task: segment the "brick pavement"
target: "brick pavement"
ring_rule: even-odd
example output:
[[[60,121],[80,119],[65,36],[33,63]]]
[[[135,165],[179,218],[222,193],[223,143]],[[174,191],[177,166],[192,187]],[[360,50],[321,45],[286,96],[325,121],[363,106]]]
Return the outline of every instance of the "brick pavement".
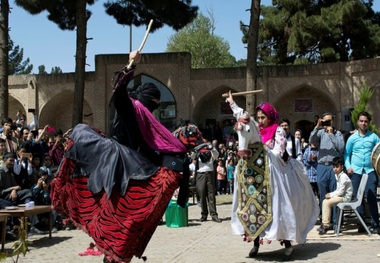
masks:
[[[212,262],[247,263],[256,261],[269,262],[281,261],[283,250],[278,241],[261,246],[259,256],[255,259],[246,258],[252,245],[242,241],[241,237],[232,235],[230,229],[230,203],[217,205],[219,216],[223,220],[222,224],[209,221],[200,223],[200,208],[195,205],[189,205],[189,226],[180,228],[170,228],[164,225],[158,227],[149,244],[144,254],[147,258],[147,263],[174,263],[178,262],[185,263],[207,263]],[[369,239],[365,237],[353,240],[331,237],[333,238],[315,239],[310,240],[304,245],[296,245],[293,254],[294,262],[334,262],[338,261],[345,262],[380,262],[380,257],[376,257],[380,252],[380,239]],[[30,239],[34,242],[30,247],[30,252],[20,258],[18,262],[39,263],[53,263],[57,262],[64,263],[83,262],[102,263],[102,256],[79,256],[78,253],[85,251],[92,239],[79,229],[70,231],[60,231],[54,234],[50,241],[46,235],[34,236]],[[143,262],[143,260],[134,258],[133,263]],[[6,249],[11,249],[12,242],[6,244]],[[13,262],[9,257],[5,262]]]

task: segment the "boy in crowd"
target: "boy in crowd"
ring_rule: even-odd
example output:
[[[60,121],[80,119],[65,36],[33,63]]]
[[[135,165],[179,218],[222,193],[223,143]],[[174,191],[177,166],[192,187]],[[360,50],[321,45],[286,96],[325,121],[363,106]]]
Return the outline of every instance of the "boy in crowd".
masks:
[[[322,204],[322,224],[319,230],[319,234],[322,235],[326,234],[331,224],[330,220],[332,207],[339,203],[343,202],[347,202],[351,201],[353,190],[352,182],[348,176],[344,171],[344,159],[341,157],[335,157],[332,161],[333,169],[337,182],[337,188],[335,191],[326,194]]]

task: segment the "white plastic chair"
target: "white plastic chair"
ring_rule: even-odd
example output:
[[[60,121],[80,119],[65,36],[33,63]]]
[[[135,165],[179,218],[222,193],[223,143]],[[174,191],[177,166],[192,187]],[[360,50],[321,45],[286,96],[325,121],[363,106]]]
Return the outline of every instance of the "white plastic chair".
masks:
[[[352,202],[346,202],[338,203],[337,206],[339,209],[339,219],[337,223],[336,233],[335,231],[336,236],[339,236],[340,227],[344,209],[352,209],[360,221],[360,222],[367,232],[369,236],[371,236],[371,232],[369,230],[366,224],[359,214],[357,210],[357,208],[361,205],[363,197],[364,197],[365,188],[367,183],[368,178],[368,174],[363,174],[360,183],[358,190],[356,199]]]

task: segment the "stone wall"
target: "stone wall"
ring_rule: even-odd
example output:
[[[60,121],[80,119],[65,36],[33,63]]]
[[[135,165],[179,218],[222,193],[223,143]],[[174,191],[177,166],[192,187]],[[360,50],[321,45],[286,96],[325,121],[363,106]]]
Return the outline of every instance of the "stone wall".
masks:
[[[358,100],[358,96],[361,85],[365,81],[369,86],[374,88],[374,95],[369,105],[370,110],[374,113],[374,122],[379,128],[380,122],[379,110],[380,64],[380,59],[369,59],[353,62],[312,65],[259,67],[258,89],[264,89],[257,96],[257,103],[268,101],[274,104],[281,116],[289,118],[292,122],[291,129],[299,127],[299,123],[306,121],[313,121],[315,115],[328,111],[336,114],[336,126],[341,129],[341,109],[353,107]],[[142,60],[135,71],[135,75],[146,74],[166,85],[173,94],[177,103],[177,117],[194,120],[199,124],[205,124],[205,120],[214,120],[220,122],[233,116],[220,112],[221,105],[224,101],[221,95],[229,90],[235,92],[244,91],[246,83],[245,78],[246,72],[245,68],[201,69],[191,69],[191,55],[187,53],[161,53],[157,54],[144,54]],[[39,127],[48,124],[66,131],[71,125],[74,82],[74,72],[56,75],[31,75],[9,76],[10,101],[9,110],[10,117],[15,117],[18,110],[26,112],[30,109],[36,109],[39,117]],[[95,71],[86,73],[84,113],[84,122],[89,123],[105,131],[110,123],[110,104],[112,97],[112,91],[111,80],[115,72],[124,66],[128,60],[128,54],[108,54],[95,56]],[[296,112],[295,104],[301,100],[311,101],[312,107],[302,112]],[[245,102],[245,97],[240,97],[235,100],[244,108]],[[28,113],[27,118],[31,120],[32,115]],[[248,109],[251,113],[254,109]]]

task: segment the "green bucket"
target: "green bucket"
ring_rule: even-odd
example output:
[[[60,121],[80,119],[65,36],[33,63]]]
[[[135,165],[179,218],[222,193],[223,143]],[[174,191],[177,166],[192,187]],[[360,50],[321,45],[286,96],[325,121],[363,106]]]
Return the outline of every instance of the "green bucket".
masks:
[[[171,200],[169,203],[165,213],[166,225],[167,227],[176,228],[183,227],[187,227],[188,225],[188,204],[187,202],[186,207],[182,207],[177,204],[177,200]]]

